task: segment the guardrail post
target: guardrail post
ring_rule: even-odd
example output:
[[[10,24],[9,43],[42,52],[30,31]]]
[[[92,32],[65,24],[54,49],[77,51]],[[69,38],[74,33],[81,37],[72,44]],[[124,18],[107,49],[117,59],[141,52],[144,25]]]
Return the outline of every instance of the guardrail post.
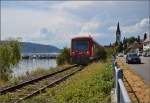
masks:
[[[112,67],[114,73],[115,70],[115,60],[112,60]]]
[[[114,78],[115,81],[114,86],[116,89],[116,77],[115,64],[115,60],[113,56],[112,58],[112,67]]]
[[[118,74],[117,76],[118,72],[118,69],[115,65],[115,85],[116,91],[115,90],[116,95],[117,93],[118,88],[117,90],[118,87],[118,80],[117,82],[118,78]]]
[[[117,81],[116,85],[117,93],[117,99],[118,103],[121,103],[120,98],[120,94],[121,96],[120,91],[120,87],[118,81],[118,79],[123,79],[123,73],[122,69],[119,69],[118,67],[117,74],[117,78],[116,83]]]

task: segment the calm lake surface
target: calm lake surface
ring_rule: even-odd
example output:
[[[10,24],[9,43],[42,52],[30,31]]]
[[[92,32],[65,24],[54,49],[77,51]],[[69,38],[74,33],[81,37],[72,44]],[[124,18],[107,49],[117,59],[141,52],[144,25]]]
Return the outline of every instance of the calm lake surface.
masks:
[[[56,59],[22,59],[19,64],[15,67],[13,69],[13,76],[18,76],[22,75],[26,73],[26,71],[30,71],[29,72],[37,69],[38,68],[49,69],[51,67],[56,67],[57,66]]]

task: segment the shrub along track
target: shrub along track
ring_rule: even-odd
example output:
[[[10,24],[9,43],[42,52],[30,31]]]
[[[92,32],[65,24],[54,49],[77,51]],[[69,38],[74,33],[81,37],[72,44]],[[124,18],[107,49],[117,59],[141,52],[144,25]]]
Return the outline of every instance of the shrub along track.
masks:
[[[21,101],[31,97],[40,93],[44,91],[46,88],[55,86],[57,84],[63,81],[72,75],[81,70],[82,70],[83,66],[75,65],[71,66],[66,68],[53,73],[47,74],[49,75],[42,76],[38,78],[28,81],[21,83],[15,86],[6,88],[2,90],[0,90],[0,102],[8,102],[17,103]],[[1,96],[8,96],[8,100],[7,101],[3,100]]]

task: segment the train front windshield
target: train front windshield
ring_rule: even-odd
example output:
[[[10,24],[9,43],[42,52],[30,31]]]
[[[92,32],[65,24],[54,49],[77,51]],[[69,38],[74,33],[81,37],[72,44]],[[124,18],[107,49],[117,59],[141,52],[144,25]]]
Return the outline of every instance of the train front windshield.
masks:
[[[87,51],[88,49],[88,41],[86,40],[76,40],[72,42],[72,49],[75,51]]]

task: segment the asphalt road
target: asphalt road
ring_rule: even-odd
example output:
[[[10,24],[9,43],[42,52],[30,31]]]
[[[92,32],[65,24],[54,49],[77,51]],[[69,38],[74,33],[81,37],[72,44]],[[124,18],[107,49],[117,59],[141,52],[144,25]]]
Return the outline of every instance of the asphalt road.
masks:
[[[141,55],[140,59],[141,57],[141,64],[127,64],[129,67],[131,69],[137,73],[137,74],[143,78],[146,83],[150,86],[150,57],[142,57]],[[124,63],[125,61],[125,56],[124,58]]]

